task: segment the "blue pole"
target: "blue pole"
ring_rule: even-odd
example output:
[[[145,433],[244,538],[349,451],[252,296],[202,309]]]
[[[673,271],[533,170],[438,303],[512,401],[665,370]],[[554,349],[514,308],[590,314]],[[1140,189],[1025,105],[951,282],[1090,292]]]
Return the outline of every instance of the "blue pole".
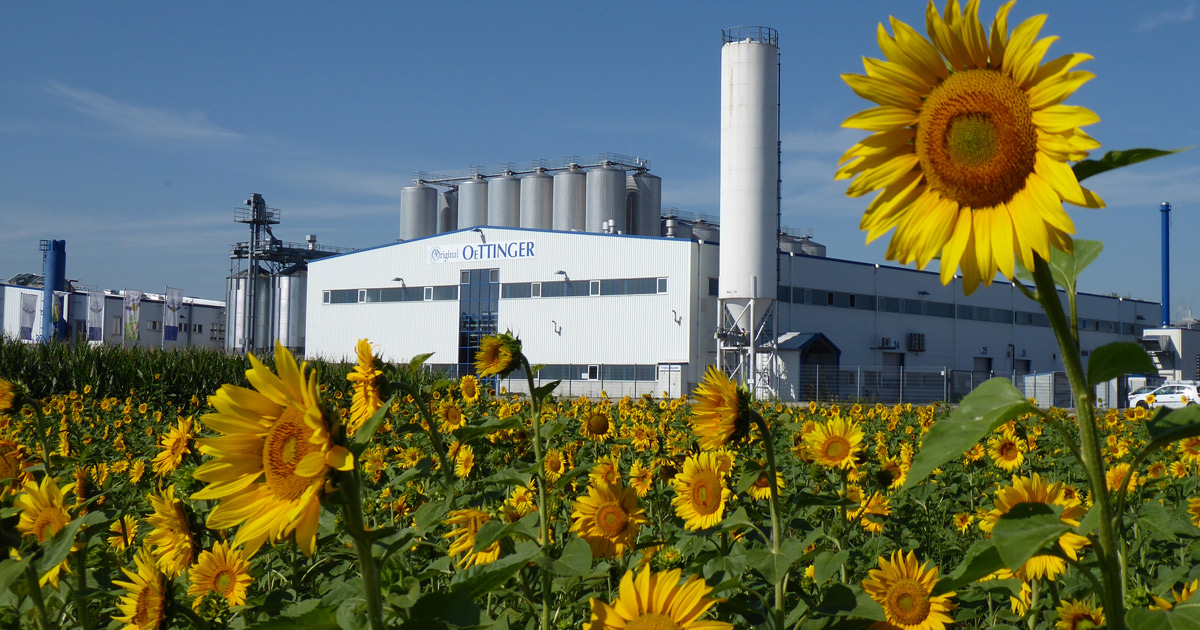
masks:
[[[1162,297],[1161,312],[1162,328],[1170,327],[1170,285],[1169,240],[1169,214],[1172,206],[1167,202],[1162,202],[1160,209],[1161,214],[1162,262]]]
[[[61,322],[56,326],[54,321],[54,291],[65,291],[65,240],[51,240],[44,256],[43,283],[44,291],[43,302],[42,339],[47,342],[61,339],[65,337],[65,322]]]

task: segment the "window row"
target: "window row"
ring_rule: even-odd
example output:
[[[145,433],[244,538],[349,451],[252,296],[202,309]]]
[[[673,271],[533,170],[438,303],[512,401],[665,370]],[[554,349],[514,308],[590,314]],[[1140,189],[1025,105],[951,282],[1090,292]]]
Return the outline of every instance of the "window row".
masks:
[[[539,379],[543,382],[557,380],[593,380],[616,381],[656,381],[658,374],[658,366],[629,364],[624,365],[596,364],[548,364],[542,366],[537,373]],[[523,369],[513,373],[512,378],[524,379]]]
[[[632,295],[665,294],[667,290],[667,278],[625,278],[619,279],[510,283],[502,284],[502,298],[531,298]]]
[[[389,302],[432,301],[457,300],[459,287],[455,285],[447,286],[403,287],[358,289],[327,290],[323,292],[323,303],[329,304],[374,303]]]

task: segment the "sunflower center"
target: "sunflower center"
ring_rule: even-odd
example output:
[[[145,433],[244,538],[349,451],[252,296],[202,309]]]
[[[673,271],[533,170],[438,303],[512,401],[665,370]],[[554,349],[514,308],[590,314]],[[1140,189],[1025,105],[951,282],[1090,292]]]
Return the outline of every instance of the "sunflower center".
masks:
[[[17,471],[15,462],[7,456],[0,456],[0,479],[9,479],[17,477]]]
[[[721,492],[719,486],[720,480],[715,472],[705,471],[695,477],[691,485],[691,493],[692,504],[696,512],[701,515],[709,515],[717,512],[721,504]]]
[[[997,70],[975,69],[954,73],[933,90],[922,108],[918,121],[915,145],[922,171],[928,179],[929,185],[947,199],[967,208],[986,208],[1006,202],[1022,189],[1033,170],[1037,151],[1037,133],[1027,95],[1007,76]]]
[[[1006,460],[1012,460],[1016,458],[1019,453],[1015,444],[1011,442],[1004,442],[1000,448],[1001,457]]]
[[[628,520],[628,516],[620,505],[611,503],[600,507],[596,514],[596,522],[599,529],[604,535],[611,538],[617,536],[625,531]]]
[[[754,485],[757,488],[765,490],[769,488],[769,479],[765,473],[760,473],[759,477],[755,480]]]
[[[842,459],[848,454],[850,445],[846,439],[839,436],[829,438],[825,445],[824,454],[827,458],[834,460]]]
[[[545,466],[548,471],[559,471],[562,466],[561,458],[556,454],[553,453],[548,455],[545,460]]]
[[[135,609],[135,613],[130,621],[138,627],[154,627],[161,618],[163,604],[161,593],[152,585],[148,585],[141,590],[138,596]]]
[[[682,626],[668,616],[656,613],[645,613],[626,623],[625,630],[682,630]]]
[[[308,439],[314,432],[303,422],[303,413],[292,407],[288,407],[270,429],[264,442],[263,455],[263,468],[267,483],[278,498],[288,501],[298,499],[312,483],[314,479],[319,478],[324,471],[313,477],[306,477],[295,474],[295,469],[302,459],[316,447]]]
[[[58,509],[50,508],[41,511],[35,520],[32,529],[39,543],[43,542],[58,532],[65,524],[62,513]]]
[[[609,419],[603,414],[596,413],[589,416],[587,423],[588,431],[593,435],[602,435],[607,433],[609,426]]]
[[[232,591],[235,581],[234,574],[228,569],[222,569],[212,578],[213,590],[228,598]]]
[[[906,626],[919,624],[929,617],[931,605],[926,591],[919,582],[910,578],[900,578],[888,589],[886,611],[891,622]]]

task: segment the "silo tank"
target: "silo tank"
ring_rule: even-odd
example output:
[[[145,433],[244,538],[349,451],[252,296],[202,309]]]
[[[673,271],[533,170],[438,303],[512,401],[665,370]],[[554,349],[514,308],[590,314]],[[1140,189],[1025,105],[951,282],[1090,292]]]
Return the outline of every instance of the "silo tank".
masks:
[[[437,223],[437,190],[424,184],[416,184],[401,189],[401,213],[400,240],[410,240],[430,236],[436,233]]]
[[[587,171],[586,191],[586,231],[591,232],[604,232],[604,223],[610,220],[614,221],[615,232],[628,233],[628,227],[626,223],[626,178],[624,170],[614,166],[606,165]]]
[[[660,236],[661,206],[661,178],[647,172],[643,171],[634,175],[630,178],[637,191],[637,202],[634,213],[636,225],[631,226],[631,233],[647,236]]]
[[[459,185],[458,196],[459,208],[458,229],[462,229],[488,225],[488,185],[481,177],[477,177],[463,182]]]
[[[557,173],[553,178],[553,229],[563,231],[582,231],[586,229],[586,174],[573,164],[568,170]]]
[[[439,194],[438,199],[437,226],[437,233],[442,233],[454,231],[458,229],[458,194],[457,189],[451,189]]]
[[[721,91],[720,214],[721,240],[719,298],[743,304],[760,299],[769,301],[775,299],[777,280],[778,188],[778,144],[779,52],[775,30],[754,27],[727,33],[721,53]],[[754,323],[738,321],[740,328]]]
[[[545,230],[553,229],[553,195],[554,179],[540,169],[534,173],[520,179],[520,227]]]
[[[520,180],[508,173],[488,180],[488,202],[487,206],[488,218],[488,225],[506,227],[520,227]]]
[[[721,231],[719,226],[704,222],[698,222],[692,225],[692,237],[696,240],[701,240],[710,243],[721,243]]]

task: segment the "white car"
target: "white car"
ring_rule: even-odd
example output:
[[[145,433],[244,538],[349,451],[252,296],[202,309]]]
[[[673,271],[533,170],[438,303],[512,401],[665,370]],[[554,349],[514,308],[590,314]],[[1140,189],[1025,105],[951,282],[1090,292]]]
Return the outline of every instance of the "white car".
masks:
[[[1158,407],[1181,408],[1187,405],[1200,403],[1200,389],[1194,384],[1171,383],[1147,390],[1147,388],[1141,388],[1129,396],[1129,406],[1147,408]]]

